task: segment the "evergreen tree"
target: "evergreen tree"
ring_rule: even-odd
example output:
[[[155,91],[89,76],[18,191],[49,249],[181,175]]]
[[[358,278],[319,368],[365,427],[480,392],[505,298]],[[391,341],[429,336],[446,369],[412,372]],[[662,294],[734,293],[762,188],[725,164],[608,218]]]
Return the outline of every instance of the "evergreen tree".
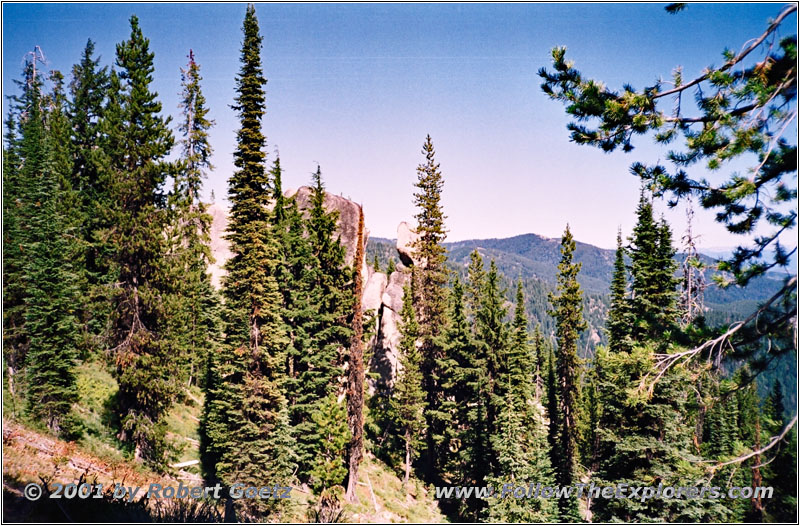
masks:
[[[82,431],[77,417],[71,413],[72,405],[78,398],[74,368],[78,354],[78,324],[75,310],[79,300],[79,277],[74,260],[80,249],[73,240],[75,236],[74,219],[69,214],[74,195],[70,184],[69,129],[65,114],[62,78],[58,71],[50,75],[54,86],[52,94],[43,94],[41,77],[33,76],[33,67],[30,63],[25,71],[28,81],[23,86],[22,96],[13,98],[19,112],[19,140],[10,123],[4,159],[4,197],[12,199],[4,217],[5,241],[15,243],[4,255],[4,266],[11,271],[7,278],[14,281],[14,285],[4,289],[4,307],[9,306],[9,312],[4,311],[4,355],[9,365],[9,388],[14,396],[14,373],[24,363],[26,367],[28,412],[52,431],[73,439]]]
[[[345,263],[345,251],[337,233],[338,210],[328,212],[325,207],[325,191],[319,166],[314,176],[306,229],[310,252],[310,266],[307,270],[306,285],[308,292],[309,309],[300,324],[304,327],[307,349],[298,354],[291,385],[294,398],[290,408],[290,415],[299,461],[299,474],[302,479],[306,476],[325,439],[317,430],[311,417],[328,394],[335,392],[339,388],[338,379],[341,375],[345,359],[344,350],[348,348],[353,331],[351,325],[354,296],[352,292],[353,272]]]
[[[417,208],[416,218],[418,239],[414,243],[413,249],[420,268],[416,269],[415,306],[420,330],[419,334],[422,358],[421,368],[427,405],[426,417],[427,425],[425,471],[429,478],[441,471],[440,460],[444,457],[443,440],[446,415],[438,411],[441,403],[441,386],[438,381],[437,361],[441,359],[441,350],[438,341],[444,322],[446,307],[446,286],[448,279],[446,250],[442,243],[446,239],[445,220],[440,200],[444,182],[439,166],[435,159],[435,150],[429,134],[421,149],[427,161],[417,167],[417,181],[415,185],[414,203]]]
[[[488,481],[498,490],[504,485],[523,486],[533,481],[547,485],[553,483],[551,466],[547,451],[547,432],[544,427],[544,415],[540,412],[535,395],[535,373],[534,358],[530,351],[529,338],[521,281],[517,286],[516,305],[511,331],[511,342],[507,357],[507,368],[500,381],[506,390],[505,403],[500,411],[497,423],[498,433],[491,437],[492,448],[497,458],[497,469]],[[555,518],[554,503],[547,499],[536,499],[507,497],[493,500],[488,506],[488,519],[494,522],[544,522]]]
[[[465,294],[468,319],[474,322],[477,313],[480,308],[480,300],[486,277],[483,259],[477,249],[470,253],[470,261],[467,271],[467,285]]]
[[[629,351],[631,343],[630,338],[631,327],[632,323],[627,288],[628,279],[624,260],[625,252],[622,243],[622,233],[618,230],[617,239],[617,248],[615,253],[614,270],[610,289],[611,295],[611,301],[606,324],[609,341],[609,349]]]
[[[386,272],[389,277],[396,269],[394,258],[390,258],[388,263]]]
[[[559,396],[559,385],[557,380],[555,355],[551,348],[548,356],[547,365],[547,379],[546,383],[548,427],[548,440],[551,464],[554,468],[562,461],[561,425],[561,420],[559,410],[560,403]]]
[[[671,234],[668,224],[664,221],[658,223],[654,220],[652,204],[645,194],[643,188],[637,211],[637,221],[630,239],[629,253],[631,262],[631,288],[630,315],[633,322],[631,336],[634,341],[668,341],[663,336],[677,324],[677,286],[680,280],[675,277],[677,265],[673,258],[675,252],[671,242]]]
[[[23,368],[29,344],[29,338],[26,328],[26,305],[28,290],[25,284],[25,266],[28,260],[25,248],[29,238],[29,225],[35,209],[32,195],[36,176],[46,168],[44,117],[42,111],[42,78],[34,73],[33,63],[27,63],[23,71],[23,81],[14,81],[21,90],[21,95],[10,97],[10,110],[7,118],[3,157],[3,336],[4,376],[7,380],[12,399],[17,392],[18,372]]]
[[[517,285],[515,309],[511,327],[510,342],[507,364],[508,374],[507,388],[511,396],[519,400],[533,401],[535,386],[535,373],[536,369],[534,351],[530,344],[530,338],[527,327],[528,323],[527,316],[525,312],[525,302],[521,280]]]
[[[313,461],[310,477],[312,487],[318,494],[334,486],[338,486],[342,484],[347,473],[344,457],[350,435],[347,420],[347,412],[344,404],[338,402],[335,395],[331,394],[322,401],[312,416],[313,421],[323,438],[320,449]]]
[[[768,520],[779,522],[791,522],[797,519],[797,438],[796,428],[792,428],[777,447],[777,451],[773,450],[768,453],[772,459],[766,469],[764,480],[764,485],[773,487],[774,493],[772,498],[766,501],[766,516]],[[766,423],[765,429],[769,437],[778,436],[786,424],[785,409],[781,387],[780,383],[776,380],[773,384],[773,388],[765,403]]]
[[[403,481],[404,487],[408,483],[411,470],[411,466],[419,446],[420,439],[425,427],[424,409],[426,404],[425,393],[422,388],[421,353],[417,343],[420,335],[420,327],[416,319],[413,304],[413,293],[411,287],[405,286],[403,300],[400,348],[401,352],[399,372],[395,385],[392,402],[405,445],[404,477]]]
[[[506,323],[505,290],[501,289],[499,272],[493,260],[486,278],[484,289],[482,293],[480,309],[477,313],[476,328],[476,353],[483,362],[485,369],[486,417],[488,437],[496,436],[500,432],[498,420],[508,394],[506,380],[508,376],[509,346],[509,331]],[[497,452],[492,450],[484,459],[489,473],[498,473]]]
[[[119,97],[117,113],[121,126],[113,132],[118,148],[106,153],[113,156],[109,169],[114,200],[112,237],[114,262],[118,269],[119,286],[113,297],[111,344],[115,352],[118,384],[117,411],[120,421],[120,438],[134,447],[136,457],[158,463],[163,462],[165,454],[165,428],[163,419],[177,391],[173,343],[167,337],[164,298],[169,285],[165,280],[165,202],[162,186],[172,167],[164,161],[174,142],[168,126],[170,119],[161,117],[161,105],[155,92],[150,91],[154,55],[149,50],[149,40],[143,36],[137,17],[130,18],[131,34],[129,39],[117,45],[117,62],[121,91],[113,95]]]
[[[451,483],[465,486],[482,485],[487,474],[485,459],[490,447],[486,416],[487,395],[485,377],[485,356],[478,354],[472,334],[472,329],[467,319],[464,301],[464,286],[456,277],[450,293],[446,327],[442,336],[444,353],[439,365],[441,373],[443,396],[441,411],[448,416],[445,438],[447,455],[444,463],[444,471]],[[454,502],[443,501],[444,509],[461,520],[477,520],[484,503],[477,499],[467,499]]]
[[[561,243],[562,258],[558,266],[559,272],[557,288],[558,296],[550,294],[550,301],[553,307],[551,314],[556,320],[556,334],[558,342],[556,365],[559,397],[558,424],[561,444],[559,453],[561,457],[555,466],[557,483],[562,486],[568,486],[573,483],[577,466],[577,448],[579,419],[578,411],[580,363],[577,354],[577,342],[580,332],[587,328],[583,317],[582,292],[576,277],[581,267],[581,263],[573,263],[573,256],[576,245],[568,225]],[[559,513],[562,521],[580,520],[577,508],[577,502],[572,499],[559,499]]]
[[[269,206],[272,194],[265,165],[265,138],[261,130],[261,120],[265,110],[264,84],[260,54],[262,43],[254,6],[248,5],[243,25],[242,65],[236,80],[237,94],[234,108],[239,114],[240,122],[234,159],[236,170],[229,180],[230,217],[228,238],[233,256],[226,263],[227,274],[223,284],[225,303],[225,343],[217,365],[216,375],[221,380],[212,393],[207,430],[210,441],[209,458],[219,458],[213,474],[227,485],[236,482],[258,485],[267,479],[274,483],[286,483],[292,471],[294,458],[289,431],[289,417],[282,386],[284,376],[281,369],[288,340],[281,318],[281,300],[276,275],[279,251]],[[239,503],[249,515],[268,512],[281,502],[257,499]]]
[[[179,129],[183,136],[181,140],[182,151],[181,168],[175,176],[170,202],[172,215],[169,228],[172,281],[173,285],[169,317],[171,334],[177,344],[177,351],[182,367],[182,376],[187,378],[189,384],[198,382],[203,370],[203,361],[219,340],[222,324],[213,305],[219,300],[206,270],[213,261],[210,248],[210,231],[212,218],[207,212],[207,205],[200,200],[200,193],[207,171],[213,170],[210,160],[212,149],[208,140],[208,131],[214,123],[207,118],[208,111],[201,87],[200,67],[190,49],[188,67],[182,71],[182,117]]]

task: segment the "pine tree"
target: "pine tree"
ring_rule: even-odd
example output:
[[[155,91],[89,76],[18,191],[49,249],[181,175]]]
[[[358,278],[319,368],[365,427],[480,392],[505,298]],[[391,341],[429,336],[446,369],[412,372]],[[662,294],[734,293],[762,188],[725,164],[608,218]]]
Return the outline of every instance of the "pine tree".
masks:
[[[420,327],[416,319],[413,304],[413,293],[411,287],[405,286],[403,300],[400,348],[402,353],[400,359],[400,370],[395,385],[392,400],[393,409],[398,421],[405,445],[404,477],[403,482],[405,487],[409,480],[412,463],[416,454],[425,425],[424,411],[426,404],[425,393],[422,388],[422,355],[417,343],[420,336]]]
[[[480,300],[486,277],[483,259],[477,249],[470,253],[470,261],[467,272],[467,285],[465,294],[468,319],[474,322],[477,313],[480,308]]]
[[[556,367],[556,360],[554,352],[550,349],[547,362],[547,378],[546,382],[548,426],[548,440],[551,464],[554,468],[559,465],[563,458],[561,452],[563,446],[561,442],[561,419],[559,411],[560,402],[559,397],[559,385],[557,380]]]
[[[29,238],[29,222],[35,211],[34,202],[30,194],[33,190],[36,175],[42,173],[45,167],[45,142],[44,119],[42,112],[42,78],[34,73],[33,64],[27,63],[23,71],[23,81],[14,81],[21,90],[21,94],[10,98],[10,110],[7,118],[3,158],[3,353],[6,376],[12,400],[17,393],[18,374],[24,365],[30,339],[26,328],[26,305],[28,290],[25,284],[25,266],[28,260],[25,248]]]
[[[614,270],[610,289],[611,295],[611,302],[606,325],[609,341],[609,349],[614,350],[630,351],[630,342],[631,323],[630,308],[627,289],[627,273],[624,260],[625,253],[622,243],[622,233],[618,230],[617,239],[617,248],[615,253]]]
[[[476,340],[477,354],[485,364],[486,398],[486,416],[488,436],[496,436],[499,432],[498,420],[508,394],[506,380],[508,375],[509,345],[509,331],[506,323],[505,290],[501,289],[499,272],[493,260],[486,276],[485,286],[482,293],[480,309],[477,313],[476,328]],[[496,473],[498,469],[496,452],[492,451],[484,460],[489,473]]]
[[[441,470],[440,461],[444,455],[443,438],[446,416],[438,411],[441,403],[441,387],[438,382],[437,361],[441,359],[441,351],[438,341],[444,322],[446,307],[446,286],[448,279],[446,250],[443,244],[447,234],[443,223],[446,218],[442,211],[441,194],[444,183],[430,135],[427,135],[421,151],[427,160],[417,167],[417,181],[415,185],[418,191],[414,193],[414,203],[417,208],[416,217],[418,238],[413,247],[420,268],[416,268],[415,305],[420,331],[419,336],[421,344],[423,385],[426,395],[427,408],[426,415],[427,426],[425,472],[428,477],[433,477]]]
[[[190,384],[198,382],[203,370],[203,361],[219,340],[221,320],[213,315],[216,311],[212,306],[218,299],[207,270],[213,259],[210,248],[210,231],[212,218],[207,212],[207,205],[200,200],[200,194],[207,171],[213,170],[210,160],[212,149],[208,140],[208,130],[215,124],[207,118],[208,111],[201,87],[200,67],[190,49],[188,67],[182,71],[182,117],[179,130],[182,134],[181,168],[175,176],[173,190],[170,196],[171,219],[168,231],[170,235],[170,260],[173,286],[170,309],[170,332],[177,344],[177,353],[182,366],[182,375]]]
[[[766,513],[769,520],[777,522],[789,522],[796,520],[797,510],[797,431],[793,427],[779,444],[777,451],[769,451],[772,459],[767,468],[764,478],[764,485],[772,486],[774,490],[773,497],[766,502]],[[782,391],[780,383],[776,380],[773,385],[773,389],[765,402],[765,410],[766,422],[765,430],[769,437],[780,435],[786,423],[785,410]]]
[[[680,280],[675,277],[677,265],[673,258],[675,252],[671,242],[671,234],[668,224],[662,220],[659,224],[654,220],[652,204],[645,194],[643,188],[637,211],[637,221],[632,234],[628,251],[631,262],[631,288],[630,315],[633,321],[631,336],[634,341],[666,341],[665,333],[671,331],[677,322],[677,286]]]
[[[580,332],[586,328],[586,323],[583,318],[582,293],[577,277],[581,267],[581,263],[573,263],[573,256],[576,245],[568,225],[561,242],[562,257],[558,266],[559,272],[557,288],[558,295],[549,295],[553,309],[550,314],[556,319],[556,334],[558,342],[556,366],[559,396],[559,413],[560,453],[561,457],[556,465],[556,479],[559,485],[567,486],[573,483],[577,466],[578,411],[580,363],[577,354],[577,342]],[[581,519],[577,514],[577,503],[569,499],[560,499],[559,504],[560,519],[565,521]]]
[[[314,459],[310,474],[312,488],[319,493],[334,486],[338,486],[342,484],[347,473],[347,468],[345,462],[345,452],[350,436],[347,420],[347,412],[344,404],[338,402],[334,394],[326,396],[312,415],[312,420],[323,438],[320,449]]]
[[[166,223],[165,202],[162,186],[172,167],[164,161],[174,142],[168,126],[171,119],[160,117],[161,106],[156,93],[151,91],[154,55],[149,50],[149,40],[143,36],[137,17],[132,16],[130,39],[117,45],[117,62],[121,91],[111,96],[119,96],[118,117],[121,121],[121,128],[114,131],[118,148],[108,153],[113,161],[109,167],[115,205],[113,234],[114,262],[118,269],[119,286],[113,298],[111,345],[115,351],[117,380],[119,384],[117,411],[120,421],[120,438],[134,447],[136,457],[156,463],[163,462],[166,451],[164,417],[177,391],[173,341],[168,340],[163,296],[168,292],[168,284],[164,280],[166,244],[163,232]]]
[[[508,377],[508,390],[511,396],[520,400],[532,401],[534,397],[536,369],[534,351],[530,344],[530,336],[527,329],[528,321],[525,311],[525,302],[522,284],[520,280],[517,285],[515,310],[510,333],[510,343],[507,361]]]
[[[552,471],[547,452],[547,432],[544,426],[544,416],[540,411],[535,395],[535,361],[530,349],[522,286],[520,281],[517,286],[516,305],[511,331],[511,341],[507,357],[507,367],[499,383],[504,386],[506,402],[500,411],[497,423],[498,433],[491,437],[492,448],[497,458],[497,468],[488,481],[498,490],[506,484],[522,486],[534,481],[543,485],[552,484]],[[541,522],[555,519],[555,507],[550,500],[507,497],[489,502],[488,519],[495,522]]]
[[[13,372],[24,363],[26,367],[28,412],[52,431],[68,438],[76,438],[81,432],[80,422],[71,411],[77,396],[75,369],[78,353],[78,325],[75,306],[79,304],[79,273],[74,260],[80,249],[72,240],[75,236],[74,218],[69,215],[74,197],[69,179],[71,168],[69,156],[69,129],[64,111],[63,82],[59,72],[52,73],[53,93],[44,95],[40,77],[34,75],[30,64],[25,70],[31,82],[24,84],[22,96],[15,98],[20,118],[18,141],[10,128],[7,138],[8,175],[4,168],[5,197],[12,199],[8,217],[13,227],[5,230],[6,240],[16,244],[4,257],[4,266],[8,261],[15,287],[3,291],[13,295],[10,312],[4,312],[4,326],[12,334],[4,334],[4,353],[11,369],[8,380],[13,395]]]
[[[477,354],[471,326],[467,319],[464,301],[464,286],[456,277],[450,292],[447,325],[443,333],[443,357],[439,363],[443,392],[442,413],[448,415],[448,424],[445,431],[446,459],[443,463],[446,475],[453,484],[468,486],[484,484],[486,474],[486,457],[490,448],[486,417],[487,387],[485,380],[485,357]],[[477,499],[467,499],[454,502],[443,500],[444,509],[462,520],[477,520],[480,510],[484,503]]]
[[[207,428],[211,444],[209,457],[218,459],[213,475],[227,484],[238,482],[257,485],[266,480],[285,485],[292,471],[294,458],[289,431],[289,417],[282,386],[284,376],[281,371],[288,339],[281,318],[281,298],[276,276],[279,251],[269,206],[272,193],[265,165],[265,138],[261,130],[261,119],[265,110],[264,84],[260,55],[262,43],[254,6],[248,5],[243,25],[242,65],[236,80],[237,95],[234,108],[239,114],[240,122],[234,159],[236,170],[229,180],[230,217],[228,238],[233,255],[226,264],[227,273],[223,285],[225,301],[225,339],[222,353],[218,358],[216,374],[221,381],[212,394]],[[281,503],[257,500],[239,503],[249,515],[268,512]]]
[[[298,474],[302,478],[306,477],[318,451],[323,445],[324,437],[318,433],[311,417],[325,397],[339,388],[338,379],[341,374],[345,359],[344,350],[348,348],[353,331],[351,326],[354,297],[352,290],[353,282],[353,272],[345,263],[345,251],[337,234],[338,210],[328,212],[325,207],[325,190],[322,180],[321,170],[319,166],[314,176],[306,229],[310,251],[310,266],[308,270],[306,286],[308,291],[309,310],[302,325],[308,338],[307,349],[298,355],[290,388],[295,395],[289,411],[299,460]]]

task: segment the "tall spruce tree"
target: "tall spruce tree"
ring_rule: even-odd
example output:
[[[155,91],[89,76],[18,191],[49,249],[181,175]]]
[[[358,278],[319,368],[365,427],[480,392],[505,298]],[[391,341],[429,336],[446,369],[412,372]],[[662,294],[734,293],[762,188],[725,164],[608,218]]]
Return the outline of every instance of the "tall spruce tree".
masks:
[[[508,375],[509,345],[509,329],[506,322],[507,312],[505,305],[505,290],[501,288],[500,275],[494,260],[491,261],[481,298],[481,306],[477,314],[476,327],[476,353],[485,365],[486,419],[488,436],[495,436],[500,432],[498,420],[508,394],[506,382]],[[498,454],[492,449],[484,461],[489,473],[498,473]]]
[[[71,98],[68,109],[72,131],[71,138],[71,149],[73,157],[72,187],[81,201],[76,208],[80,216],[78,236],[83,241],[83,249],[81,270],[84,276],[83,289],[84,300],[80,315],[82,326],[82,346],[96,353],[100,352],[104,347],[111,304],[109,294],[113,280],[110,249],[111,245],[106,234],[113,225],[109,212],[112,207],[110,200],[111,196],[104,152],[99,147],[109,80],[108,68],[99,66],[100,59],[95,57],[95,43],[88,39],[79,63],[73,66],[70,87]]]
[[[171,119],[160,116],[161,106],[156,93],[150,90],[154,69],[154,54],[149,51],[149,40],[143,36],[137,17],[131,16],[131,38],[117,45],[118,84],[112,81],[112,87],[120,91],[109,95],[116,98],[113,117],[119,125],[108,128],[113,137],[114,149],[106,152],[112,161],[108,166],[113,201],[111,237],[114,262],[118,270],[118,284],[112,300],[111,346],[114,350],[118,385],[117,412],[120,422],[120,439],[132,445],[136,456],[158,464],[163,462],[166,453],[164,417],[176,394],[174,350],[173,342],[168,339],[164,297],[169,291],[169,284],[165,278],[166,227],[165,198],[162,186],[173,168],[165,160],[173,145],[173,136],[168,126]]]
[[[392,404],[405,445],[405,452],[403,485],[407,486],[409,479],[413,461],[419,446],[425,424],[424,412],[426,403],[425,393],[422,387],[422,358],[418,343],[420,328],[414,311],[412,286],[404,287],[403,304],[401,312],[401,335],[400,348],[401,352],[399,372],[394,388]]]
[[[421,344],[423,385],[426,395],[427,408],[426,415],[427,424],[425,461],[424,465],[426,474],[430,478],[436,477],[441,468],[440,461],[444,457],[443,438],[447,416],[438,410],[441,403],[441,387],[438,381],[437,361],[441,359],[441,350],[438,340],[445,320],[446,306],[446,286],[448,279],[446,250],[442,243],[446,237],[444,222],[446,218],[442,210],[441,197],[444,182],[439,165],[435,159],[435,151],[431,137],[427,134],[422,150],[426,161],[417,167],[417,180],[415,184],[414,203],[417,208],[416,218],[418,239],[413,243],[414,254],[419,266],[416,270],[415,305],[420,330],[419,335]]]
[[[557,483],[562,486],[570,486],[574,481],[577,464],[577,450],[579,409],[578,405],[579,393],[580,364],[577,352],[577,341],[580,334],[587,326],[583,317],[582,292],[576,277],[581,267],[581,263],[573,263],[573,256],[576,245],[568,225],[561,241],[561,260],[558,267],[557,295],[550,293],[550,301],[553,308],[550,314],[556,319],[556,335],[557,339],[556,368],[559,398],[558,425],[560,437],[560,458],[555,466]],[[572,499],[559,499],[559,518],[564,521],[580,520],[577,508],[577,502]]]
[[[535,481],[544,485],[553,484],[552,471],[547,449],[547,432],[544,426],[544,414],[539,409],[535,394],[536,381],[534,360],[530,346],[522,283],[517,282],[516,305],[511,328],[511,341],[507,357],[507,367],[500,381],[505,387],[505,403],[498,416],[498,432],[491,437],[492,448],[497,458],[497,468],[488,481],[498,490],[505,485],[522,486]],[[488,519],[497,522],[542,522],[556,519],[554,503],[548,499],[513,498],[508,497],[491,500],[488,507]]]
[[[15,374],[25,364],[27,410],[31,416],[62,436],[74,439],[80,432],[80,424],[71,409],[77,398],[75,367],[78,354],[78,321],[75,309],[79,302],[79,247],[75,241],[76,218],[71,213],[75,196],[70,183],[69,128],[64,106],[63,79],[57,71],[49,76],[54,88],[50,94],[44,92],[41,76],[34,74],[33,63],[28,63],[25,69],[21,95],[12,98],[14,117],[10,117],[4,152],[4,197],[11,206],[4,209],[4,242],[13,244],[4,255],[4,359],[9,368],[7,377],[11,394],[15,396]],[[17,121],[20,135],[17,139],[14,128]]]
[[[201,87],[200,67],[190,49],[186,70],[182,68],[181,119],[179,130],[181,134],[181,167],[174,177],[174,184],[170,199],[171,220],[169,225],[171,266],[173,288],[170,309],[170,331],[177,345],[178,358],[182,366],[182,376],[191,384],[197,384],[202,377],[206,358],[219,341],[221,333],[221,321],[214,306],[219,300],[206,270],[213,260],[210,248],[210,231],[212,218],[207,212],[207,205],[200,200],[200,193],[207,172],[214,169],[210,161],[212,151],[207,132],[215,123],[208,118],[208,111]]]
[[[261,121],[265,111],[264,79],[260,55],[262,43],[254,6],[248,4],[243,24],[244,38],[241,53],[241,68],[236,79],[237,94],[234,107],[240,118],[234,161],[236,170],[229,180],[230,219],[227,236],[233,255],[226,264],[227,274],[223,283],[225,335],[223,352],[218,361],[216,374],[220,380],[213,393],[207,430],[211,444],[209,458],[219,458],[213,474],[225,483],[259,484],[265,480],[286,484],[292,471],[294,456],[291,449],[287,406],[282,387],[284,376],[282,369],[287,341],[285,327],[281,319],[281,298],[276,276],[278,245],[269,208],[272,192],[265,164],[265,138],[261,129]],[[246,514],[258,517],[281,505],[278,501],[268,502],[257,499],[249,502],[238,501]]]
[[[309,294],[309,308],[305,333],[308,338],[307,350],[299,354],[294,369],[294,399],[290,409],[290,414],[299,462],[298,474],[302,478],[307,477],[313,461],[327,439],[319,433],[311,417],[325,398],[339,389],[338,377],[342,376],[345,359],[344,351],[348,348],[353,331],[351,325],[354,297],[352,289],[354,272],[346,265],[344,248],[337,233],[338,210],[328,211],[325,206],[325,191],[320,166],[311,178],[313,183],[306,225],[310,254],[306,286]]]
[[[490,442],[487,426],[486,413],[487,395],[485,377],[485,356],[477,354],[471,326],[467,318],[464,297],[464,286],[456,276],[450,292],[447,325],[442,335],[444,352],[439,364],[442,382],[443,396],[441,411],[448,415],[448,425],[445,432],[445,441],[447,454],[444,469],[447,478],[455,484],[466,486],[482,485],[487,474],[485,459],[489,452]],[[479,499],[460,499],[455,501],[442,501],[444,510],[461,520],[477,520],[483,504]]]
[[[618,230],[617,239],[617,248],[615,253],[614,268],[610,290],[611,294],[611,299],[606,326],[609,340],[609,349],[614,350],[629,351],[631,343],[630,338],[631,327],[630,304],[629,306],[627,272],[625,264],[625,252],[622,242],[621,230]]]

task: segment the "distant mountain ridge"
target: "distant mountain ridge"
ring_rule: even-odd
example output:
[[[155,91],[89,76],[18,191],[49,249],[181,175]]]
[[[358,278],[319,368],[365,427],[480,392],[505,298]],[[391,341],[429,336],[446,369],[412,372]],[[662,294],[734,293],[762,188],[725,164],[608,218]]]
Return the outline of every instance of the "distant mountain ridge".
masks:
[[[560,239],[546,237],[531,233],[505,238],[476,239],[445,243],[451,264],[468,265],[470,253],[477,248],[486,261],[494,260],[502,273],[510,280],[535,278],[552,285],[556,283],[557,265],[560,260]],[[781,273],[772,273],[756,279],[746,288],[732,287],[722,289],[715,285],[711,279],[717,259],[701,254],[701,261],[707,265],[706,278],[708,286],[705,293],[707,306],[712,309],[744,301],[749,303],[767,299],[781,288]],[[583,264],[578,279],[586,293],[607,295],[612,277],[615,250],[603,249],[587,243],[576,241],[575,260]],[[394,246],[395,240],[376,237],[369,240],[370,244]],[[681,263],[685,257],[679,252],[675,259]]]

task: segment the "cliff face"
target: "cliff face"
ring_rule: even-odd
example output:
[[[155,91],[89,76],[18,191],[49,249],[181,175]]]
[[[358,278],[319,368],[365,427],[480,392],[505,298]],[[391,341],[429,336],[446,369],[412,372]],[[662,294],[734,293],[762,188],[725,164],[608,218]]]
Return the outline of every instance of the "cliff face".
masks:
[[[409,278],[408,274],[401,267],[389,276],[383,273],[374,271],[363,259],[360,263],[364,286],[362,298],[362,305],[365,312],[371,311],[375,318],[375,332],[367,346],[367,351],[372,357],[368,366],[370,371],[380,373],[381,382],[391,385],[396,375],[399,358],[399,335],[400,311],[402,306],[403,288]],[[327,211],[339,211],[337,235],[345,249],[345,260],[347,265],[352,265],[355,258],[358,233],[359,215],[359,205],[343,197],[330,194],[326,194],[324,205]],[[209,267],[212,283],[218,290],[221,286],[221,280],[225,273],[224,264],[232,256],[229,243],[224,237],[228,222],[228,210],[220,205],[213,204],[209,206],[208,213],[212,216],[211,237],[211,251],[216,262]],[[307,210],[310,206],[311,187],[302,187],[296,190],[287,190],[284,195],[295,198],[301,210]],[[398,253],[406,256],[410,252],[405,242],[398,241]],[[368,231],[364,230],[364,244],[368,240]],[[370,389],[375,388],[371,381]]]

